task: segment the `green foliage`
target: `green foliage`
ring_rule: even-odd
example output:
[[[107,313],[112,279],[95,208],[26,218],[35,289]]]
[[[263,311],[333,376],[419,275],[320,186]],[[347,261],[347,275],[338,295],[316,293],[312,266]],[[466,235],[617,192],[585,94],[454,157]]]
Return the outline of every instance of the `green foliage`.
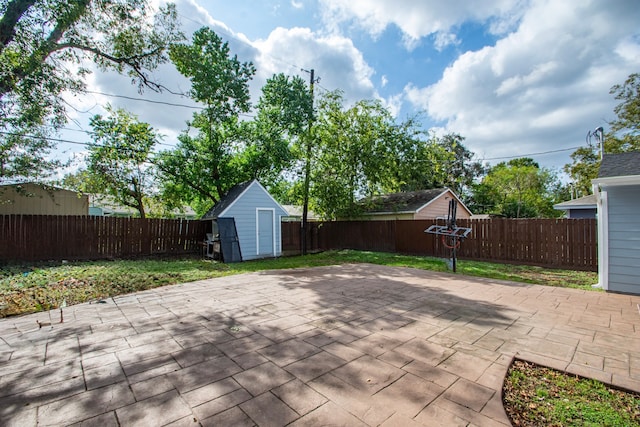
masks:
[[[231,57],[229,46],[210,28],[204,27],[194,32],[192,44],[180,43],[170,45],[169,56],[179,72],[190,79],[191,83],[190,95],[193,99],[206,105],[205,111],[194,115],[202,118],[205,123],[212,125],[218,124],[249,110],[250,106],[250,98],[248,84],[255,72],[254,66],[249,62],[240,62],[236,56]]]
[[[107,194],[113,197],[114,201],[125,206],[132,207],[138,211],[141,218],[146,216],[144,199],[150,195],[153,184],[153,171],[150,167],[149,162],[153,147],[158,141],[160,137],[152,127],[146,123],[139,122],[135,116],[122,109],[117,109],[107,106],[108,118],[97,115],[90,120],[90,124],[93,129],[91,134],[95,143],[89,147],[89,152],[87,172],[88,178],[87,187],[79,189],[86,192],[99,189],[98,194]]]
[[[448,134],[439,139],[438,144],[443,149],[446,154],[439,159],[439,166],[444,173],[444,178],[441,182],[435,183],[434,187],[448,187],[461,197],[466,198],[468,192],[473,185],[475,180],[486,172],[484,166],[479,162],[473,160],[475,154],[466,148],[462,143],[465,138],[457,134]]]
[[[195,114],[188,130],[181,134],[176,149],[162,153],[157,161],[163,178],[163,193],[165,198],[177,205],[183,202],[189,203],[199,213],[203,213],[228,192],[233,185],[254,178],[258,179],[267,187],[275,186],[282,182],[282,171],[292,167],[295,161],[294,150],[300,142],[312,113],[310,97],[303,80],[278,74],[269,79],[263,88],[254,120],[239,120],[238,115],[250,109],[248,83],[255,71],[252,64],[240,62],[236,56],[231,56],[229,48],[212,30],[204,28],[195,33],[192,45],[176,45],[171,48],[171,58],[181,72],[191,79],[193,98],[207,105],[204,111]]]
[[[308,120],[310,104],[305,96],[307,92],[301,79],[277,75],[268,80],[262,91],[256,118],[251,121],[241,121],[238,116],[250,109],[248,83],[255,72],[252,63],[241,63],[236,56],[231,56],[228,44],[210,29],[204,28],[195,32],[192,44],[173,45],[169,54],[180,72],[191,79],[192,88],[190,93],[195,100],[206,104],[205,110],[195,114],[189,129],[180,136],[176,149],[162,153],[158,162],[164,178],[164,196],[170,200],[187,202],[202,214],[222,197],[233,185],[255,177],[268,186],[279,181],[283,170],[291,165],[294,159],[291,149],[292,140],[298,138]]]
[[[616,85],[611,88],[610,93],[615,95],[615,99],[622,102],[613,109],[618,118],[609,123],[611,127],[611,132],[616,133],[623,133],[620,139],[621,145],[617,148],[622,151],[640,150],[640,73],[635,73],[630,75],[622,85]]]
[[[148,72],[167,59],[164,52],[169,44],[181,39],[175,7],[168,4],[155,14],[146,0],[102,0],[60,1],[7,0],[0,4],[3,14],[0,20],[0,134],[0,179],[39,179],[59,164],[47,160],[46,155],[55,145],[48,137],[66,122],[65,105],[61,96],[62,92],[81,93],[84,89],[84,79],[89,71],[82,66],[85,60],[93,61],[102,70],[111,69],[128,74],[139,87],[147,86],[157,90],[162,88],[151,80]]]
[[[447,151],[447,147],[435,138],[424,139],[424,133],[413,118],[399,124],[379,101],[363,100],[348,108],[344,106],[344,100],[341,92],[330,92],[320,99],[317,116],[312,133],[311,184],[311,205],[313,210],[325,218],[357,217],[365,207],[361,200],[370,196],[387,193],[444,186],[452,170],[448,161],[453,159],[456,155]]]
[[[609,123],[611,128],[604,136],[604,153],[620,153],[640,150],[640,74],[635,73],[630,75],[623,84],[614,85],[610,90],[610,94],[614,95],[616,100],[622,101],[614,109],[617,118]],[[574,188],[578,191],[579,196],[591,194],[592,190],[591,180],[597,178],[598,171],[600,166],[600,147],[591,141],[586,146],[578,148],[575,152],[571,154],[572,163],[564,165],[564,169],[572,179]]]
[[[489,212],[512,218],[556,217],[561,213],[553,209],[553,204],[557,202],[556,195],[559,185],[557,175],[547,168],[540,168],[536,162],[529,158],[520,158],[500,163],[491,168],[480,184],[473,187],[476,192],[476,199],[484,204]]]

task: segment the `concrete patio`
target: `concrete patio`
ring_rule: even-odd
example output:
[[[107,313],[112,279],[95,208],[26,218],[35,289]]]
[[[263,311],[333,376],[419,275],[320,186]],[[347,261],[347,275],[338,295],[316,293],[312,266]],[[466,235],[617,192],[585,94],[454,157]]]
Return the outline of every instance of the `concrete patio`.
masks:
[[[340,266],[256,273],[171,286],[88,304],[66,307],[62,324],[59,310],[0,320],[0,424],[20,426],[50,425],[237,426],[264,425],[501,426],[510,425],[501,403],[502,380],[514,356],[603,381],[640,392],[640,297],[519,284],[408,269],[363,265]]]

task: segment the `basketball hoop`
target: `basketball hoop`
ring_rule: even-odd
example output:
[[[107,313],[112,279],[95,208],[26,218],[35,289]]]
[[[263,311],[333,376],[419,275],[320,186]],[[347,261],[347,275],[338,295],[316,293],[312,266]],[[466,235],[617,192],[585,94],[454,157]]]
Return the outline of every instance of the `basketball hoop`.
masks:
[[[457,200],[451,199],[449,203],[449,207],[448,214],[446,218],[446,225],[433,224],[423,232],[433,234],[441,236],[442,243],[446,248],[451,249],[452,270],[456,273],[456,252],[463,240],[469,235],[472,230],[471,228],[463,227],[458,227],[456,224]]]

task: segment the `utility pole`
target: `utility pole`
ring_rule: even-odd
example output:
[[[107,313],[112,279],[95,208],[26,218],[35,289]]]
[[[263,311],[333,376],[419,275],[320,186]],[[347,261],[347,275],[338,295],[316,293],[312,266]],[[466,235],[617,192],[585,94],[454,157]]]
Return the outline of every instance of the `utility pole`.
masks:
[[[302,254],[307,255],[307,242],[308,220],[308,205],[309,199],[310,177],[312,146],[312,133],[313,113],[314,91],[314,84],[320,80],[315,78],[314,69],[309,70],[301,70],[310,73],[310,86],[311,110],[312,111],[308,126],[308,131],[306,149],[306,158],[304,182],[303,201],[303,211],[301,229],[301,238]]]

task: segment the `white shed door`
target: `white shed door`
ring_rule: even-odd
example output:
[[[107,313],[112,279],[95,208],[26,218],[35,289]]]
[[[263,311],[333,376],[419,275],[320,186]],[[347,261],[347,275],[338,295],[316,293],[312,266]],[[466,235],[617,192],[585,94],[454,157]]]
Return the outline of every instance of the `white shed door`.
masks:
[[[258,210],[258,230],[257,234],[258,240],[258,255],[274,255],[274,210]]]

